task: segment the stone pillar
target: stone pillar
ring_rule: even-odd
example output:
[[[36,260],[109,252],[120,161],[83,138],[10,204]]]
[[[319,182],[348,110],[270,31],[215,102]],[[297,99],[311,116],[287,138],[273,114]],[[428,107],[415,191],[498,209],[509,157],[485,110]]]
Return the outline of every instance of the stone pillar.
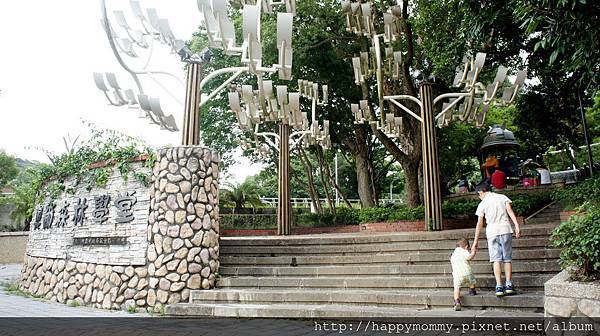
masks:
[[[158,151],[152,177],[148,234],[149,243],[148,250],[148,263],[149,284],[147,304],[155,307],[189,300],[190,290],[214,288],[219,265],[219,246],[218,167],[219,157],[217,153],[207,148],[192,146],[165,148]]]

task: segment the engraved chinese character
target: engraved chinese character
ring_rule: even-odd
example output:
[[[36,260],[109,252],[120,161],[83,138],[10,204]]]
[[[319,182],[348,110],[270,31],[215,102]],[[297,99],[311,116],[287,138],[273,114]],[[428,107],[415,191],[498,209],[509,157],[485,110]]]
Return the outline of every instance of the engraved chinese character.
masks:
[[[135,195],[135,191],[127,192],[123,194],[118,195],[114,202],[114,205],[117,209],[117,216],[115,219],[115,223],[126,223],[130,222],[134,220],[133,208],[137,201],[137,197],[133,195]]]
[[[39,206],[37,206],[34,213],[32,222],[34,230],[39,230],[42,222],[43,211],[43,207]]]
[[[110,196],[105,194],[106,195],[95,196],[94,199],[95,205],[95,209],[92,213],[94,220],[97,224],[101,224],[106,221],[109,213],[108,207],[110,202]]]
[[[47,229],[52,227],[53,222],[54,218],[54,213],[55,205],[54,203],[51,199],[44,207],[43,225],[43,229]]]
[[[67,223],[68,217],[69,219],[68,206],[70,205],[69,202],[65,201],[63,205],[59,210],[56,227],[65,227]]]
[[[78,225],[82,226],[85,219],[85,211],[87,208],[87,199],[83,198],[78,198],[77,200],[77,204],[75,204],[74,209],[73,221],[75,226],[79,226]]]

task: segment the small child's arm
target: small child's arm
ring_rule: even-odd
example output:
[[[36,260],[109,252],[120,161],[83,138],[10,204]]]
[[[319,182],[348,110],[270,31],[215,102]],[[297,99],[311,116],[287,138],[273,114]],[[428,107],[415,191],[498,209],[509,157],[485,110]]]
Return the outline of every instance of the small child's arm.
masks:
[[[471,248],[470,253],[467,258],[468,261],[469,259],[469,261],[473,259],[477,252],[476,248],[472,247],[474,248]]]

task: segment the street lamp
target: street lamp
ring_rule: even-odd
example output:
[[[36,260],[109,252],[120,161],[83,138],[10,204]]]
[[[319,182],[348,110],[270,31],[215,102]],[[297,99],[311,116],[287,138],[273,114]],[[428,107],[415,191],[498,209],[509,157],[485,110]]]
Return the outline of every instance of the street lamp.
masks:
[[[389,137],[403,140],[402,117],[395,115],[394,111],[385,114],[384,101],[389,102],[396,108],[420,122],[421,126],[425,219],[427,226],[430,230],[442,230],[442,222],[440,177],[435,126],[442,127],[455,120],[473,122],[479,127],[483,126],[486,114],[492,104],[506,105],[513,102],[526,77],[526,71],[519,71],[514,84],[503,89],[501,97],[497,99],[496,94],[503,88],[508,69],[500,66],[495,78],[491,84],[485,85],[477,80],[486,59],[486,53],[477,53],[474,57],[466,56],[463,60],[463,68],[458,68],[453,84],[460,92],[442,94],[434,98],[431,82],[421,81],[418,96],[406,95],[385,95],[383,87],[385,81],[399,80],[402,63],[402,51],[394,50],[391,43],[399,38],[403,33],[401,24],[402,6],[393,6],[383,13],[383,33],[378,33],[375,28],[375,23],[380,22],[370,4],[342,0],[342,12],[346,19],[347,30],[371,40],[372,46],[369,52],[362,52],[352,59],[356,85],[359,85],[374,76],[377,84],[379,119],[366,100],[350,105],[356,123],[368,123],[371,127],[382,131]],[[401,102],[408,100],[419,107],[417,114]],[[445,100],[449,101],[443,104],[441,112],[434,114],[434,105]],[[381,39],[389,45],[382,52]]]

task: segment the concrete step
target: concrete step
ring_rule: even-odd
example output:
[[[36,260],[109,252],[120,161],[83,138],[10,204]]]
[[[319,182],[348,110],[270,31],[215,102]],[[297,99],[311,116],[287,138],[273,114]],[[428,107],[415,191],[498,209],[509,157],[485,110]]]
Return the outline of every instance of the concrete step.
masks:
[[[221,317],[252,318],[281,318],[304,319],[350,319],[355,318],[361,320],[368,318],[387,318],[391,321],[401,317],[422,318],[431,317],[455,317],[459,318],[480,317],[498,317],[507,318],[511,317],[530,318],[542,318],[544,313],[538,313],[518,311],[512,312],[505,309],[499,310],[490,309],[486,310],[474,310],[466,308],[457,312],[450,308],[444,308],[428,310],[409,308],[366,306],[356,306],[327,304],[323,305],[311,304],[242,304],[220,303],[181,303],[173,305],[167,305],[165,311],[168,316],[198,316]],[[351,325],[356,330],[360,330],[363,324]]]
[[[415,264],[426,263],[430,264],[447,263],[449,259],[450,251],[438,252],[427,252],[415,251],[417,252],[393,253],[365,254],[359,255],[327,255],[305,256],[278,256],[274,257],[268,256],[252,256],[222,255],[220,259],[222,266],[230,267],[251,265],[254,266],[289,266],[292,262],[292,257],[296,258],[296,264],[300,266],[305,265],[351,265],[401,263]],[[558,249],[540,248],[534,249],[518,249],[513,251],[513,260],[557,259],[561,251]],[[488,261],[489,255],[481,250],[475,256],[474,261]]]
[[[311,245],[368,244],[398,242],[450,242],[454,243],[459,239],[465,237],[473,240],[474,234],[475,221],[472,229],[451,230],[436,232],[396,232],[374,233],[355,233],[303,235],[277,236],[239,237],[221,237],[220,244],[221,248],[232,246],[304,246]],[[548,236],[555,226],[551,225],[531,225],[533,226],[523,226],[522,231],[524,237],[540,237]],[[485,239],[482,232],[482,240],[486,240]]]
[[[436,251],[441,252],[446,250],[449,254],[455,247],[456,241],[392,242],[351,244],[345,243],[337,245],[321,243],[315,240],[312,244],[284,246],[261,246],[257,245],[241,246],[221,245],[220,250],[221,255],[265,255],[269,256],[284,255],[292,255],[296,256],[303,255],[330,254],[357,254],[408,251]],[[513,240],[513,245],[514,249],[523,248],[548,247],[549,243],[548,236],[543,237],[537,237],[529,238],[525,237]],[[480,250],[484,250],[487,246],[487,241],[484,239],[480,241]]]
[[[385,275],[378,276],[344,277],[255,277],[249,276],[237,277],[221,277],[217,282],[217,287],[224,289],[237,289],[246,288],[263,289],[276,288],[299,289],[303,288],[310,289],[342,289],[346,288],[363,289],[380,289],[384,288],[397,289],[434,289],[445,288],[449,290],[453,288],[452,275],[441,276],[437,275],[429,276],[393,276]],[[513,281],[518,288],[527,288],[543,290],[544,283],[552,278],[554,274],[514,274]],[[496,285],[492,274],[477,276],[477,288],[492,290]]]
[[[282,266],[256,267],[250,266],[234,267],[222,266],[219,273],[223,276],[335,276],[358,275],[362,276],[369,275],[411,275],[428,274],[447,275],[452,273],[451,265],[448,261],[445,265],[370,265],[368,264],[360,266],[299,266],[295,267],[287,266]],[[549,272],[557,273],[561,270],[556,259],[549,259],[542,261],[535,261],[524,263],[515,263],[513,266],[513,272],[518,273],[534,273]],[[492,271],[492,265],[489,263],[472,264],[472,269],[474,274],[490,274]]]
[[[190,293],[190,303],[219,303],[270,304],[337,304],[354,305],[408,307],[428,309],[432,308],[451,307],[453,303],[452,290],[378,290],[357,290],[353,289],[337,290],[318,290],[305,288],[300,290],[280,289],[241,289],[195,290]],[[535,311],[543,308],[544,292],[529,292],[523,291],[517,295],[498,298],[490,291],[483,291],[475,296],[464,295],[461,300],[462,306],[480,309],[492,308],[517,307],[522,310]]]

